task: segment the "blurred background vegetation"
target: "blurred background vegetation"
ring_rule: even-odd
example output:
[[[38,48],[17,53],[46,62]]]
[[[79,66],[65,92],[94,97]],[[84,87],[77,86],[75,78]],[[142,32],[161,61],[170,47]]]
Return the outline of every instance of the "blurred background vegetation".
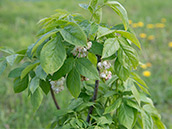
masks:
[[[151,96],[158,110],[162,115],[162,119],[168,128],[168,129],[172,129],[172,35],[172,8],[171,10],[172,0],[118,0],[127,9],[131,25],[134,29],[138,38],[139,38],[142,45],[142,51],[140,51],[140,58],[143,64],[138,67],[138,72],[146,82],[150,89]],[[59,8],[68,10],[70,12],[83,12],[86,17],[90,17],[85,10],[81,9],[78,5],[78,3],[88,2],[88,0],[0,0],[0,46],[7,46],[17,50],[28,47],[28,46],[36,41],[37,37],[35,36],[39,28],[37,24],[38,20],[54,13],[54,10]],[[50,94],[44,98],[42,105],[36,113],[33,112],[31,104],[25,92],[20,94],[14,94],[12,80],[7,78],[10,67],[0,77],[0,128],[4,128],[8,129],[13,128],[45,128],[48,123],[55,117],[56,110],[53,102],[52,102]],[[104,8],[103,22],[107,22],[111,25],[114,25],[120,22],[119,18],[110,8]],[[65,105],[68,103],[61,93],[56,95],[59,101],[60,105]],[[0,57],[3,55],[0,52]]]

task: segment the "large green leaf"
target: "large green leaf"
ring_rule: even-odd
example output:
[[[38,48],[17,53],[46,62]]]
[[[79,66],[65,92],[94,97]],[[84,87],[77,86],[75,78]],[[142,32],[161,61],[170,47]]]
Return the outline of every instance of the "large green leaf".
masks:
[[[21,79],[22,79],[33,69],[38,65],[41,63],[39,62],[35,63],[29,65],[22,71],[21,75]]]
[[[145,82],[141,79],[139,75],[133,72],[131,72],[132,78],[140,84],[145,87],[148,88],[148,87]]]
[[[8,63],[12,66],[14,63],[19,54],[12,54],[14,55],[7,56],[6,59]]]
[[[127,68],[120,63],[118,59],[115,60],[114,68],[115,72],[120,79],[125,81],[125,79],[126,81],[129,76],[130,74],[130,70],[131,69]]]
[[[93,17],[95,21],[95,22],[99,24],[101,22],[102,18],[102,8],[101,8],[97,10],[96,11],[93,15]]]
[[[36,75],[31,81],[29,85],[29,88],[32,94],[36,91],[35,90],[39,87],[39,80],[40,80]]]
[[[134,120],[134,109],[130,107],[123,103],[123,105],[122,103],[118,111],[118,116],[120,117],[118,117],[121,124],[127,128],[128,129],[132,129],[132,127]]]
[[[46,44],[42,49],[40,57],[40,62],[43,69],[47,74],[52,74],[59,69],[60,69],[60,68],[63,64],[66,58],[66,52],[64,47],[62,43],[62,40],[60,35],[58,35],[58,37],[54,39],[53,39]]]
[[[143,127],[141,128],[146,129],[153,129],[153,121],[150,115],[151,114],[149,114],[146,112],[142,110],[141,112],[142,124]]]
[[[88,59],[84,58],[80,58],[76,60],[76,68],[80,74],[90,79],[93,79],[98,80],[99,78],[99,74],[96,68]]]
[[[110,113],[110,112],[114,111],[119,108],[122,102],[122,99],[121,98],[117,98],[119,99],[115,100],[115,102],[111,105],[105,108],[105,110],[104,114]]]
[[[40,65],[36,68],[35,72],[36,76],[41,79],[44,80],[46,80],[47,75],[45,71],[42,69],[41,65]]]
[[[65,25],[64,29],[61,29],[60,32],[62,35],[65,41],[69,42],[69,43],[74,45],[77,46],[86,46],[87,44],[87,38],[84,32],[76,23],[70,22],[66,25]]]
[[[96,55],[100,55],[101,57],[103,49],[103,45],[97,42],[92,42],[92,46],[89,51],[90,52]]]
[[[125,9],[119,2],[115,1],[109,1],[105,3],[112,8],[121,18],[123,22],[125,29],[126,31],[128,28],[129,24],[127,12]]]
[[[31,102],[34,109],[35,112],[39,107],[43,99],[43,95],[40,88],[37,88],[35,92],[32,94],[31,95]]]
[[[133,43],[139,48],[141,49],[141,46],[139,41],[134,34],[131,33],[123,30],[116,30],[115,32],[128,39]]]
[[[20,77],[17,77],[14,81],[14,91],[15,93],[19,93],[25,90],[28,86],[29,78],[27,74],[22,80]]]
[[[120,46],[120,48],[118,52],[118,58],[120,62],[123,66],[127,66],[131,63],[134,68],[136,69],[137,65],[138,67],[139,62],[138,55],[136,51],[134,50],[136,49],[134,49],[130,46],[125,43],[125,40],[124,40],[120,38],[119,40]]]
[[[32,53],[34,53],[37,49],[40,44],[48,38],[59,31],[59,29],[55,29],[53,30],[49,32],[48,32],[39,38],[35,44],[34,45],[32,49]]]
[[[11,71],[8,76],[8,77],[13,78],[15,78],[20,77],[21,73],[24,69],[23,67],[18,67],[20,68],[16,68]]]
[[[63,65],[58,71],[54,73],[51,79],[53,80],[57,80],[64,76],[65,75],[70,72],[73,67],[74,63],[74,58],[70,58],[66,59]]]
[[[72,95],[73,96],[76,98],[78,97],[81,91],[81,79],[80,75],[76,69],[74,67],[69,73],[66,80],[67,87]]]
[[[110,30],[109,28],[105,27],[103,27],[99,26],[97,34],[97,39],[101,38],[102,37],[112,33],[116,31],[114,30]]]
[[[133,95],[140,106],[140,95],[136,87],[135,86],[134,84],[131,88],[131,90],[133,94]]]
[[[46,95],[49,93],[51,85],[49,81],[40,80],[39,83],[39,85],[43,91]]]
[[[7,61],[6,60],[2,60],[4,61],[0,62],[0,76],[2,74],[7,66]]]
[[[119,49],[120,45],[119,47],[119,43],[117,39],[118,38],[110,38],[105,41],[103,51],[102,58],[106,58],[111,56],[115,53],[117,53],[115,52]]]

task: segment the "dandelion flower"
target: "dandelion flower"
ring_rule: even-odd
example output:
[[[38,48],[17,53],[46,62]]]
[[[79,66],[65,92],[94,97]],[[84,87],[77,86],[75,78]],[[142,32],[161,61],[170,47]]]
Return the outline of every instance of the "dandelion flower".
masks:
[[[146,28],[147,27],[149,29],[153,29],[154,27],[154,25],[152,24],[147,24]]]
[[[144,23],[142,22],[138,22],[138,26],[141,27],[145,26],[144,25]]]
[[[162,23],[165,23],[166,21],[165,17],[164,19],[163,17],[161,20]]]
[[[138,26],[138,24],[137,23],[133,23],[132,26],[133,28],[137,28]]]
[[[171,48],[172,48],[172,42],[169,42],[168,46]]]
[[[140,36],[140,38],[146,38],[148,36],[144,33],[142,33],[138,36]]]
[[[132,20],[129,20],[129,24],[132,24]]]
[[[143,76],[147,77],[151,76],[151,72],[149,71],[144,71],[143,74]]]
[[[148,40],[154,40],[155,38],[155,36],[154,35],[150,35],[149,37],[148,35]]]
[[[140,67],[144,69],[148,68],[147,67],[147,65],[145,64],[141,64]]]
[[[165,26],[166,25],[162,23],[159,23],[155,24],[155,27],[158,28],[164,28]]]
[[[147,63],[146,64],[147,67],[151,67],[153,65],[149,62]]]

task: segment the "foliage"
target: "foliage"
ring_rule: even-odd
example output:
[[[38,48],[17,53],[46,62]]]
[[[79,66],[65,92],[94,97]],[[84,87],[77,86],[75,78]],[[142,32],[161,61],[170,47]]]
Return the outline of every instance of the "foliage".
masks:
[[[37,110],[43,98],[43,92],[47,95],[50,90],[52,90],[52,86],[58,85],[60,78],[64,77],[66,86],[74,98],[71,98],[71,102],[66,109],[60,109],[57,113],[57,119],[52,123],[51,127],[64,128],[87,128],[91,129],[106,128],[125,128],[129,129],[134,128],[141,128],[145,129],[156,128],[156,127],[161,129],[166,128],[162,122],[159,114],[156,110],[151,99],[149,97],[148,87],[140,77],[134,72],[139,63],[137,52],[134,47],[136,46],[141,49],[140,44],[135,35],[128,22],[127,12],[121,4],[115,1],[109,1],[105,0],[103,4],[99,5],[98,0],[91,0],[89,4],[80,4],[81,7],[87,10],[91,13],[91,18],[89,21],[79,14],[72,14],[63,10],[57,10],[57,13],[47,18],[42,19],[39,22],[41,29],[38,33],[39,38],[37,42],[28,47],[29,48],[18,52],[12,52],[6,48],[2,48],[0,49],[10,55],[1,59],[0,68],[0,74],[4,71],[7,65],[7,64],[12,65],[15,63],[22,65],[16,68],[9,73],[9,77],[14,78],[14,89],[15,93],[19,93],[25,90],[28,90],[28,96],[30,96],[34,110]],[[102,8],[107,5],[114,10],[120,17],[123,23],[112,27],[101,23]]]

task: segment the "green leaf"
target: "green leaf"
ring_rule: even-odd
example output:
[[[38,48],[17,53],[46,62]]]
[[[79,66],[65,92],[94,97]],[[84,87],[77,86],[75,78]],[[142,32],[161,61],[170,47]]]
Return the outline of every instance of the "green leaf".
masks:
[[[101,22],[102,18],[102,8],[101,8],[97,10],[96,11],[93,15],[93,17],[95,21],[95,22],[99,24]]]
[[[39,38],[35,44],[34,45],[32,49],[32,52],[30,53],[34,53],[37,49],[39,45],[43,43],[43,41],[44,41],[51,36],[59,31],[59,29],[55,29],[53,30],[48,32]]]
[[[39,107],[42,102],[43,98],[43,94],[41,92],[40,88],[37,88],[35,92],[32,94],[31,95],[31,102],[34,109],[35,112]]]
[[[125,29],[126,31],[128,28],[129,24],[127,12],[125,9],[119,2],[115,1],[109,1],[105,3],[112,8],[121,18],[123,22]]]
[[[119,108],[122,102],[122,99],[121,98],[117,98],[119,99],[115,100],[115,102],[111,105],[105,108],[105,110],[104,114],[110,113],[110,112],[114,111]]]
[[[150,104],[145,104],[143,107],[144,111],[145,111],[151,115],[152,116],[154,116],[160,119],[161,119],[161,115],[160,115],[155,107]]]
[[[14,81],[14,91],[15,93],[19,93],[23,91],[28,87],[29,77],[27,74],[22,80],[20,77],[17,77]]]
[[[133,108],[130,107],[123,103],[122,105],[121,103],[120,109],[119,107],[118,114],[120,123],[128,129],[132,129],[132,127],[134,120],[134,112]]]
[[[32,94],[34,93],[39,86],[39,81],[40,79],[39,78],[35,76],[31,81],[29,85],[29,88]]]
[[[62,40],[59,34],[58,37],[49,41],[42,49],[40,57],[40,62],[43,69],[47,74],[52,74],[58,70],[60,69],[60,68],[63,64],[66,58],[66,52],[64,47],[62,43]]]
[[[8,54],[14,54],[15,53],[13,49],[6,47],[0,47],[0,51],[4,52]]]
[[[134,108],[139,111],[141,110],[141,106],[140,108],[139,105],[135,102],[129,99],[126,99],[126,104],[131,107]]]
[[[89,52],[88,54],[88,58],[95,67],[97,66],[97,58],[95,54],[94,56],[94,54]]]
[[[146,112],[142,110],[141,112],[142,124],[143,127],[141,128],[146,129],[153,129],[153,121],[150,115]]]
[[[74,63],[74,58],[69,58],[67,59],[66,59],[63,65],[58,71],[54,73],[51,79],[54,80],[58,80],[59,79],[71,71],[73,67]]]
[[[89,5],[87,4],[79,4],[80,7],[86,10],[88,9]]]
[[[22,71],[21,75],[21,79],[22,79],[33,69],[38,65],[41,63],[39,62],[35,63],[29,65]]]
[[[91,10],[92,14],[96,9],[98,1],[99,0],[91,0],[89,4],[89,8],[91,8],[90,12]]]
[[[10,78],[15,78],[20,77],[21,73],[24,69],[23,67],[18,67],[20,68],[16,68],[11,71],[8,76]]]
[[[118,79],[118,76],[116,75],[112,75],[111,79],[107,80],[106,83],[109,87],[110,86]]]
[[[99,26],[97,34],[97,39],[101,38],[102,37],[112,33],[116,31],[114,30],[110,30],[109,28],[105,27],[103,27]]]
[[[61,35],[63,36],[64,40],[73,45],[78,46],[86,46],[87,44],[87,38],[84,32],[76,23],[70,22],[63,28],[65,29],[60,30]]]
[[[99,79],[99,74],[96,68],[88,59],[84,58],[80,58],[76,60],[76,68],[80,74],[90,79],[100,80]]]
[[[166,127],[159,118],[153,117],[154,123],[157,127],[157,129],[168,129]]]
[[[131,88],[131,90],[135,98],[139,105],[140,105],[140,95],[136,87],[135,86],[134,84]]]
[[[142,91],[149,95],[150,95],[149,91],[143,86],[139,83],[135,81],[135,82],[137,85],[138,86],[139,86]]]
[[[148,88],[148,87],[145,82],[141,79],[139,75],[133,72],[131,72],[132,78],[136,81],[141,85],[147,88]]]
[[[102,58],[106,58],[111,56],[116,53],[116,52],[119,48],[120,46],[118,41],[117,38],[110,38],[106,40],[104,44]]]
[[[76,98],[78,97],[81,91],[81,80],[80,75],[76,69],[75,68],[71,70],[68,75],[66,81],[67,87],[72,95],[73,96]]]
[[[134,34],[131,33],[126,31],[120,30],[116,30],[115,32],[128,39],[132,42],[139,48],[141,49],[141,46],[139,41]]]
[[[125,79],[126,81],[129,76],[130,74],[130,70],[131,69],[127,68],[120,63],[118,57],[115,61],[114,68],[115,72],[120,79],[125,81]]]
[[[128,64],[131,63],[135,70],[139,63],[138,55],[136,51],[132,47],[127,44],[126,44],[124,39],[120,38],[119,40],[120,46],[120,48],[118,52],[118,58],[120,62],[121,63],[125,66],[126,66],[130,65]]]
[[[8,63],[12,66],[14,63],[16,59],[19,54],[16,54],[8,56],[7,55],[6,59]]]
[[[40,80],[39,83],[39,85],[43,91],[46,95],[49,93],[51,85],[49,81]]]
[[[96,55],[100,55],[101,57],[103,49],[103,44],[101,44],[97,42],[92,42],[92,46],[89,50],[89,52],[90,52]]]
[[[79,106],[83,103],[84,103],[83,99],[81,98],[76,98],[78,99],[73,99],[71,103],[69,104],[68,108],[69,110],[73,110]]]
[[[0,62],[0,76],[2,74],[7,66],[7,62],[6,59]]]
[[[44,80],[46,80],[47,75],[45,71],[42,69],[41,65],[40,65],[36,68],[35,72],[36,76],[41,79]]]

